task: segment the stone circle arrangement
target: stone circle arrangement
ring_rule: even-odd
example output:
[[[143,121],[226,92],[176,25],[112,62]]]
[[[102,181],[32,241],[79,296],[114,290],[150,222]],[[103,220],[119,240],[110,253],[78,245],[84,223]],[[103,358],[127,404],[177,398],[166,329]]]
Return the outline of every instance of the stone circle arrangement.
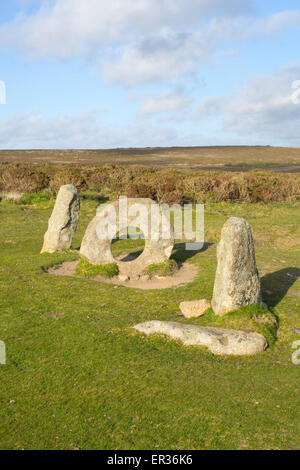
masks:
[[[211,306],[216,316],[222,316],[243,306],[262,304],[260,280],[256,264],[254,243],[250,226],[244,218],[232,217],[227,220],[222,229],[220,242],[217,248],[217,267],[214,285],[212,303],[205,299],[180,303],[180,310],[185,318],[196,318],[204,314]],[[114,258],[112,254],[111,243],[116,234],[129,226],[136,226],[134,217],[129,218],[124,222],[117,217],[117,230],[105,238],[99,238],[97,234],[97,227],[107,215],[105,204],[100,210],[87,227],[80,249],[80,256],[95,265],[103,265],[117,262],[121,276],[133,275],[142,273],[146,267],[154,263],[162,263],[170,258],[174,244],[174,232],[173,228],[160,209],[157,203],[149,199],[133,198],[127,200],[129,209],[137,203],[145,207],[145,212],[149,217],[151,207],[155,207],[159,216],[159,223],[168,223],[170,236],[166,239],[159,236],[156,240],[146,239],[144,252],[136,259],[125,263]],[[154,320],[135,325],[134,329],[145,334],[162,334],[171,338],[179,340],[185,345],[195,345],[206,346],[214,355],[252,355],[263,352],[268,346],[266,338],[262,334],[215,327],[204,327],[196,325],[169,321]],[[61,187],[58,193],[54,208],[48,223],[48,229],[44,236],[44,242],[41,253],[53,253],[71,248],[78,222],[80,210],[80,200],[76,186],[69,184]],[[118,216],[118,201],[112,203]],[[152,224],[150,218],[146,224]]]

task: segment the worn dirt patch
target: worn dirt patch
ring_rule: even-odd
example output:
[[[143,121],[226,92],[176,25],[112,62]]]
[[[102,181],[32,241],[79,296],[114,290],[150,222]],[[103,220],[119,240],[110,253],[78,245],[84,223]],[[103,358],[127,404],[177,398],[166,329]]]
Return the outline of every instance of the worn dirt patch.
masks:
[[[98,275],[91,279],[95,281],[124,286],[125,287],[136,288],[145,290],[150,289],[163,289],[186,284],[193,281],[197,274],[198,270],[195,265],[188,263],[183,263],[179,270],[172,276],[161,278],[153,278],[145,281],[141,279],[137,280],[120,281],[117,277],[112,279],[107,279],[106,277]],[[42,268],[45,272],[59,276],[67,276],[80,277],[75,275],[75,271],[79,260],[75,261],[67,261],[58,266],[52,267],[46,270]]]

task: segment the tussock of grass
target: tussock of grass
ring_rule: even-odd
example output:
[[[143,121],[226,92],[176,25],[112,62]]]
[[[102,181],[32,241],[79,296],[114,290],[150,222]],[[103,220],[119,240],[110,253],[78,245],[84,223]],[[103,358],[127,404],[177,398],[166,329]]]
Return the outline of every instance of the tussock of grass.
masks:
[[[101,265],[94,265],[83,259],[78,264],[76,268],[75,274],[89,279],[97,275],[101,275],[106,277],[110,279],[119,274],[119,269],[116,263]]]
[[[156,264],[149,265],[145,270],[145,273],[149,275],[150,277],[155,275],[164,276],[171,276],[176,272],[179,270],[178,266],[175,260],[171,259],[173,260],[168,260],[164,262]]]
[[[250,306],[245,306],[235,311],[230,312],[223,316],[216,316],[211,308],[208,310],[203,319],[207,325],[239,330],[243,330],[249,332],[256,332],[262,334],[267,339],[269,347],[272,348],[276,341],[278,325],[278,321],[276,315],[262,306],[260,305],[248,305]]]

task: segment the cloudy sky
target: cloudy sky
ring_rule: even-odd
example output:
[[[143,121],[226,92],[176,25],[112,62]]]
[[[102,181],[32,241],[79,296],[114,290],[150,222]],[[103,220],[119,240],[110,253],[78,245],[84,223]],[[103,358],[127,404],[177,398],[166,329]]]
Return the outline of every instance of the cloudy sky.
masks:
[[[300,0],[19,0],[11,0],[0,5],[0,102],[4,101],[4,82],[6,87],[6,104],[0,104],[0,148],[97,148],[186,145],[229,145],[234,144],[300,146]]]

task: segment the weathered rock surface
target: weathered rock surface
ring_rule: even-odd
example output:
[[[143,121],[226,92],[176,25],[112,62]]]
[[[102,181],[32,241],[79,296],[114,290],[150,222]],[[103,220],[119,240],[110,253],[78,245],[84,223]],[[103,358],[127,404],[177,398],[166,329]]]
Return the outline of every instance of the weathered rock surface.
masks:
[[[132,281],[135,275],[141,275],[147,266],[163,262],[169,259],[174,245],[174,230],[168,219],[163,213],[158,204],[147,198],[129,198],[125,200],[126,208],[122,210],[122,198],[119,200],[101,207],[94,218],[88,226],[81,245],[80,252],[81,256],[93,264],[100,264],[117,263],[119,268],[120,274],[129,276]],[[139,228],[143,232],[145,239],[145,246],[144,250],[140,256],[134,260],[125,262],[114,258],[112,253],[111,246],[112,241],[117,233],[129,227]]]
[[[160,333],[181,341],[186,345],[196,345],[208,347],[213,354],[218,355],[254,355],[262,352],[267,348],[268,344],[265,338],[260,334],[216,327],[203,327],[195,325],[188,325],[175,322],[159,321],[150,321],[133,326],[138,331],[147,334]]]
[[[76,187],[71,184],[61,186],[61,187],[58,193],[54,208],[48,223],[48,229],[44,236],[44,242],[41,253],[47,252],[52,253],[65,249],[70,249],[76,230],[78,222],[80,209],[80,201]]]
[[[204,314],[207,309],[210,308],[210,304],[211,305],[209,301],[205,299],[200,299],[202,300],[192,301],[187,301],[181,302],[179,306],[182,313],[186,318],[189,318],[198,317]]]
[[[260,281],[256,264],[254,244],[250,226],[245,219],[235,217],[231,217],[223,226],[221,234],[221,240],[217,249],[217,258],[218,262],[213,293],[212,306],[215,314],[222,316],[228,312],[237,309],[241,306],[261,303],[261,290]]]

